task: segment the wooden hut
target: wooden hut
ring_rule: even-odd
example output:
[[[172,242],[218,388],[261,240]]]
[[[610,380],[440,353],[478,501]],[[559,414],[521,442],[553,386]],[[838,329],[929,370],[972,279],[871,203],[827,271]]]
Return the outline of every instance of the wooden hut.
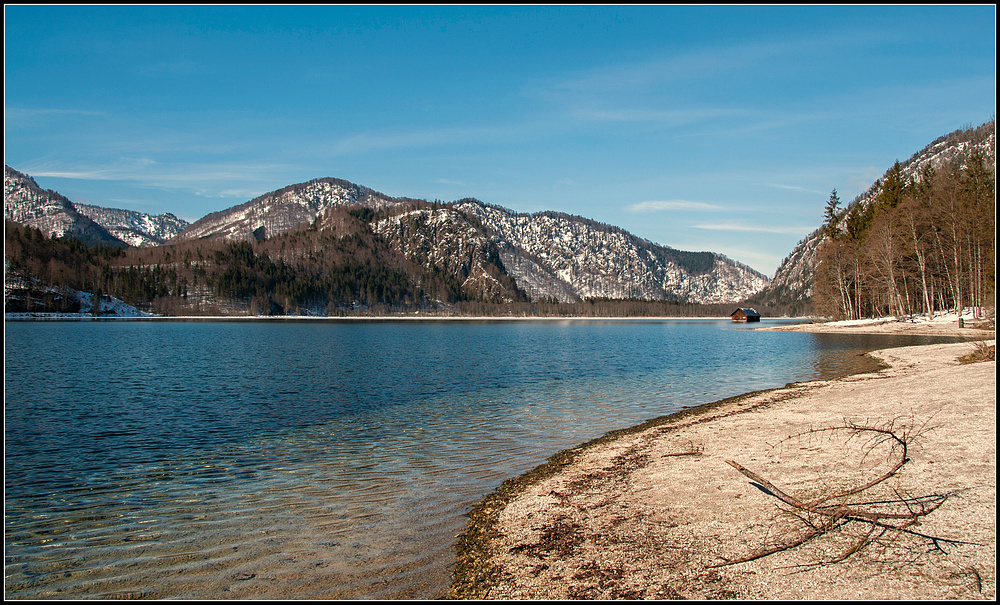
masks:
[[[737,308],[731,315],[732,322],[759,322],[761,317],[760,314],[751,308]]]

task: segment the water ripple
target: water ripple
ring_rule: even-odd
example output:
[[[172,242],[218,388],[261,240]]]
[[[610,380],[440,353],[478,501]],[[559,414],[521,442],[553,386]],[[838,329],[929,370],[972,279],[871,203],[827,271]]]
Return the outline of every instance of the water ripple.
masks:
[[[398,324],[136,323],[45,323],[8,324],[5,336],[5,497],[6,596],[18,598],[432,598],[448,588],[454,536],[462,530],[468,507],[508,477],[530,469],[556,451],[681,408],[756,389],[845,372],[870,341],[749,331],[725,323],[647,322]],[[733,359],[755,359],[754,374],[734,370]]]

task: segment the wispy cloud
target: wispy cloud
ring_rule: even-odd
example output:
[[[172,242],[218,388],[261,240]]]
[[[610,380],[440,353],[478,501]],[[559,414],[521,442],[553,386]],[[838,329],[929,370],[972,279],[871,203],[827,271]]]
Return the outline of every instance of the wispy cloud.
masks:
[[[724,208],[717,205],[701,202],[685,200],[668,200],[662,201],[653,200],[636,203],[628,206],[630,212],[637,213],[667,211],[720,211]]]
[[[5,107],[4,112],[5,128],[21,128],[34,126],[42,122],[47,122],[58,118],[77,117],[100,117],[107,116],[106,112],[71,108],[39,108],[17,107]]]
[[[744,232],[764,233],[801,236],[809,233],[815,229],[815,225],[809,226],[779,225],[760,225],[752,224],[739,220],[734,220],[730,221],[723,221],[711,223],[702,223],[693,225],[694,228],[715,231]]]
[[[29,163],[23,166],[23,170],[35,177],[46,177],[94,181],[117,180],[129,180],[141,175],[156,163],[147,159],[130,159],[102,165],[89,165],[69,164],[65,162],[44,162]]]
[[[620,93],[624,90],[634,91],[674,84],[689,80],[702,80],[716,77],[720,74],[744,68],[753,63],[783,52],[783,44],[760,44],[751,46],[718,47],[689,52],[674,56],[653,58],[644,62],[609,66],[590,70],[575,77],[566,78],[551,88],[556,92],[583,94],[595,94]]]
[[[780,189],[800,192],[819,195],[825,195],[825,193],[814,189],[799,186],[787,185],[775,184],[767,184],[767,186]]]
[[[664,125],[680,125],[701,122],[707,120],[740,117],[748,115],[747,110],[736,108],[723,108],[703,107],[679,110],[667,110],[632,108],[605,108],[576,106],[570,110],[570,116],[577,119],[598,122],[633,122],[654,123]]]
[[[89,181],[114,181],[129,182],[144,187],[166,190],[184,190],[203,197],[222,198],[248,198],[258,195],[274,184],[281,175],[289,171],[289,166],[274,164],[248,163],[207,164],[163,163],[147,158],[121,158],[102,164],[69,164],[62,162],[40,161],[26,164],[17,168],[35,177],[74,179]],[[242,183],[242,187],[233,188],[232,183]]]
[[[521,136],[526,132],[530,133],[530,129],[506,126],[494,126],[478,127],[474,126],[465,128],[434,128],[410,130],[395,132],[367,132],[341,138],[328,143],[317,145],[322,151],[335,156],[345,156],[377,151],[384,151],[398,149],[433,147],[443,145],[456,145],[494,141],[508,140]]]
[[[526,87],[524,94],[550,102],[569,119],[585,123],[638,123],[660,128],[699,126],[710,133],[721,132],[731,139],[737,135],[751,136],[825,118],[829,111],[790,111],[790,105],[776,106],[746,94],[746,74],[762,72],[769,75],[801,64],[808,65],[809,58],[855,42],[858,37],[826,35],[692,48],[626,63],[606,63]]]
[[[818,53],[826,55],[840,48],[852,48],[860,43],[871,44],[873,40],[886,43],[885,32],[866,30],[848,33],[831,31],[824,33],[810,31],[798,37],[772,37],[768,39],[728,45],[717,44],[692,47],[680,52],[650,57],[649,59],[616,64],[610,63],[569,75],[547,87],[547,91],[555,94],[564,93],[585,95],[600,94],[618,95],[656,88],[672,87],[696,81],[712,81],[730,74],[738,74],[787,60],[807,61]]]

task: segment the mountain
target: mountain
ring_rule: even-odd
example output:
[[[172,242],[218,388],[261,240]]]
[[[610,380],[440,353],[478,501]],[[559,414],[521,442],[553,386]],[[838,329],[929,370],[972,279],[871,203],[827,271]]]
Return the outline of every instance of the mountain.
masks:
[[[462,290],[481,300],[509,303],[524,298],[510,272],[504,267],[498,247],[487,235],[481,226],[460,211],[450,207],[407,207],[402,206],[373,218],[370,224],[373,231],[381,236],[394,249],[423,268],[450,276],[460,282]]]
[[[459,229],[482,229],[475,237],[489,239],[499,250],[503,267],[531,299],[553,299],[563,302],[576,302],[583,298],[632,298],[703,303],[737,302],[759,291],[769,282],[765,275],[716,253],[679,251],[644,240],[618,228],[600,224],[581,217],[555,213],[520,214],[468,198],[452,205],[470,221]],[[193,223],[174,239],[174,243],[207,237],[231,240],[263,239],[309,224],[331,208],[357,206],[385,212],[412,204],[417,200],[392,197],[340,179],[324,178],[282,188],[226,210],[213,213]],[[401,234],[441,242],[439,228],[446,214],[428,215],[429,210],[422,209],[404,218],[374,218],[373,229],[402,246]],[[435,250],[437,262],[442,262],[441,250]],[[450,253],[464,254],[460,246]]]
[[[841,223],[847,220],[850,211],[856,208],[867,209],[879,196],[891,173],[898,170],[900,180],[904,182],[919,182],[923,170],[927,167],[940,167],[949,162],[961,162],[975,150],[988,158],[991,165],[995,165],[995,120],[978,127],[958,130],[939,138],[896,166],[892,167],[866,191],[854,199],[841,213]],[[751,302],[761,305],[785,305],[808,302],[812,297],[817,265],[817,252],[825,239],[823,227],[819,227],[796,245],[789,256],[784,259],[767,287],[751,298]]]
[[[72,236],[91,244],[142,246],[161,245],[178,234],[187,226],[186,222],[169,213],[157,216],[153,216],[129,210],[114,209],[82,204],[75,204],[57,192],[41,189],[31,177],[5,166],[4,198],[5,202],[5,218],[17,223],[34,227],[49,235]]]
[[[71,201],[54,191],[41,189],[32,178],[5,165],[4,197],[5,201],[5,218],[17,223],[34,227],[48,235],[71,236],[90,244],[122,245],[123,243],[102,226],[79,212]]]
[[[192,223],[175,238],[177,242],[202,238],[220,238],[234,240],[261,239],[282,233],[312,222],[329,208],[359,205],[375,209],[380,209],[411,200],[392,198],[367,188],[340,179],[325,178],[288,186],[260,196],[242,204],[228,209],[212,213]]]
[[[409,262],[453,280],[473,299],[502,302],[523,299],[577,302],[583,299],[630,299],[674,301],[689,303],[736,303],[766,287],[767,276],[717,253],[680,251],[642,239],[621,229],[576,216],[553,212],[521,214],[471,198],[445,204],[389,196],[342,179],[324,178],[285,187],[228,209],[213,213],[189,225],[169,213],[158,217],[73,203],[53,192],[41,192],[32,179],[8,168],[10,186],[5,188],[9,219],[37,226],[23,209],[47,208],[58,202],[56,214],[67,222],[88,223],[112,239],[136,246],[168,242],[172,245],[201,241],[266,241],[276,236],[319,225],[324,217],[339,209],[368,209],[357,216]],[[47,228],[46,232],[66,233],[66,228]]]
[[[485,225],[500,249],[503,263],[522,288],[533,298],[552,297],[562,302],[571,302],[584,298],[628,298],[706,303],[738,302],[767,286],[767,276],[722,255],[710,252],[684,252],[648,241],[619,228],[598,223],[582,217],[552,212],[522,214],[474,200],[461,200],[455,207],[477,218]]]

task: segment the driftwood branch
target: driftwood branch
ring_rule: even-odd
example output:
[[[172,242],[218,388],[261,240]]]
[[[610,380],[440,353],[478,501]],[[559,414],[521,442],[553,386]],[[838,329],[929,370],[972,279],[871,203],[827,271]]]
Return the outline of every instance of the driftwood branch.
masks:
[[[968,544],[967,542],[934,536],[915,531],[913,527],[945,502],[951,494],[933,494],[916,497],[907,497],[895,491],[892,499],[871,500],[848,503],[847,498],[863,496],[865,492],[898,474],[908,461],[909,444],[919,432],[890,423],[882,427],[868,427],[849,423],[841,426],[810,430],[802,434],[812,434],[836,431],[849,431],[852,438],[867,432],[866,455],[879,445],[888,444],[890,451],[889,467],[886,471],[858,486],[828,494],[810,501],[805,501],[786,492],[761,475],[732,460],[725,461],[769,494],[788,506],[805,528],[800,534],[775,545],[764,548],[744,557],[729,560],[708,567],[722,567],[755,560],[800,546],[815,538],[832,532],[853,523],[859,523],[869,526],[844,552],[832,559],[810,565],[839,563],[888,536],[908,534],[928,541],[934,549],[943,551],[942,544]]]

